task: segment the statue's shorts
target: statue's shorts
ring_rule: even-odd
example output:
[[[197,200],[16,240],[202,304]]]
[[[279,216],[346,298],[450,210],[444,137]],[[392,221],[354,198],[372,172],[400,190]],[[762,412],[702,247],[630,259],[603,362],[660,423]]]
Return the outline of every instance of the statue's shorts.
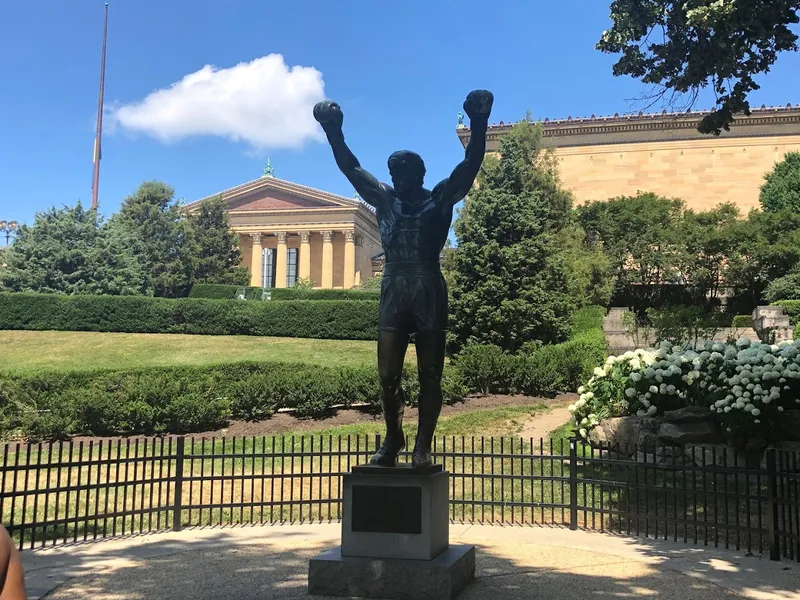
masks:
[[[419,332],[442,331],[447,329],[448,307],[448,298],[447,287],[438,262],[398,263],[386,263],[382,276],[379,323],[380,329],[410,334]]]

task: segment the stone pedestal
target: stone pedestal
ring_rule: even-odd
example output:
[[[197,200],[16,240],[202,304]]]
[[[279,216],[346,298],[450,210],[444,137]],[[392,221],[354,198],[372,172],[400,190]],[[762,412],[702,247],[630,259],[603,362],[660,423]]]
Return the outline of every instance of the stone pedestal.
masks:
[[[474,578],[475,555],[473,546],[449,546],[449,502],[448,487],[449,475],[439,464],[423,469],[414,469],[407,465],[391,468],[366,465],[357,467],[343,477],[342,545],[311,559],[309,567],[309,590],[310,594],[371,598],[399,598],[434,600],[451,600]]]
[[[312,559],[309,566],[309,594],[316,595],[340,596],[352,598],[375,598],[409,600],[451,600],[474,579],[475,563],[475,548],[470,545],[453,545],[432,560],[384,559],[342,556],[340,548],[334,548]]]

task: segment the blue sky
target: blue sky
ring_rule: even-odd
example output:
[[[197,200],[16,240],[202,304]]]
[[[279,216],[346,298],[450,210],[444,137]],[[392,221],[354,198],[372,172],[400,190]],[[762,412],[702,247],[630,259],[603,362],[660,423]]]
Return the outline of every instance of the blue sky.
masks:
[[[427,162],[429,186],[447,175],[464,154],[455,134],[456,116],[468,90],[486,87],[496,94],[493,122],[518,120],[530,108],[534,117],[589,116],[640,109],[629,101],[645,90],[637,81],[611,76],[614,58],[595,51],[594,44],[609,24],[609,0],[563,0],[559,2],[409,0],[401,4],[371,0],[270,2],[230,0],[111,0],[106,83],[106,120],[100,190],[100,211],[109,215],[142,180],[161,179],[175,187],[177,196],[188,202],[258,177],[268,155],[280,178],[350,196],[353,190],[338,171],[309,114],[311,105],[322,96],[339,101],[345,114],[345,137],[365,167],[387,180],[386,157],[397,148],[417,150]],[[91,199],[92,155],[104,3],[99,0],[0,1],[0,218],[31,222],[35,211]],[[757,105],[800,103],[800,54],[782,56],[752,100]]]

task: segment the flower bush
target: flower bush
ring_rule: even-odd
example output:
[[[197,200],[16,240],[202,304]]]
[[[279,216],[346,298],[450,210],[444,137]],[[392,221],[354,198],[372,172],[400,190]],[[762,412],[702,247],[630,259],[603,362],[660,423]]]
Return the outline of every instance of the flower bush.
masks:
[[[752,437],[769,439],[778,434],[781,426],[780,413],[789,408],[800,408],[800,342],[790,341],[775,345],[741,339],[734,343],[702,342],[688,346],[662,342],[657,348],[627,352],[620,356],[609,357],[603,366],[595,368],[592,376],[578,391],[581,397],[570,408],[580,435],[584,438],[604,417],[629,415],[654,416],[685,406],[708,406],[719,425],[732,443],[742,443]]]

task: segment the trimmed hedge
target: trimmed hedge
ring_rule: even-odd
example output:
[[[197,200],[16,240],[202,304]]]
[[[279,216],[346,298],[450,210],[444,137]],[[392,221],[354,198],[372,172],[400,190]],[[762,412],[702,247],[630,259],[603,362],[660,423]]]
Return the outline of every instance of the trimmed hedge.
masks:
[[[271,290],[271,298],[274,300],[347,300],[370,301],[378,301],[380,296],[380,290],[337,289],[319,289],[297,288],[275,288]]]
[[[376,369],[372,366],[335,368],[304,364],[261,362],[195,367],[181,367],[79,372],[45,372],[29,375],[0,375],[0,431],[16,431],[34,440],[64,438],[71,435],[103,435],[200,432],[224,427],[231,418],[253,420],[266,418],[281,408],[294,408],[298,416],[320,416],[329,412],[334,405],[350,406],[355,403],[369,403],[378,408],[379,384]],[[443,379],[445,403],[453,403],[462,399],[466,392],[457,371],[447,365]],[[410,403],[415,403],[418,389],[415,369],[403,374],[403,385]]]
[[[731,327],[736,328],[753,328],[754,324],[753,319],[751,315],[735,315],[732,320]]]
[[[223,284],[194,284],[188,296],[190,298],[217,299],[227,299],[232,300],[236,298],[236,293],[242,286]],[[245,299],[251,299],[255,298],[260,299],[261,287],[245,286]]]
[[[320,289],[298,288],[271,288],[270,292],[272,300],[357,300],[378,301],[380,296],[380,290],[374,289],[365,290],[353,289]],[[195,284],[192,288],[189,295],[190,298],[219,299],[235,299],[237,290],[243,286],[216,284]],[[245,299],[260,298],[261,287],[245,287]]]
[[[146,333],[180,333],[214,335],[246,335],[307,338],[377,340],[378,302],[320,301],[291,301],[245,302],[234,300],[214,300],[191,298],[173,299],[132,296],[67,295],[23,293],[0,293],[0,329],[53,330]]]
[[[602,364],[606,357],[606,343],[601,324],[606,310],[602,307],[591,306],[578,311],[573,318],[573,336],[566,342],[537,348],[514,355],[504,353],[499,347],[488,345],[467,346],[457,358],[456,363],[467,389],[483,393],[516,393],[534,396],[547,395],[576,390],[583,380],[587,379],[598,364]]]

